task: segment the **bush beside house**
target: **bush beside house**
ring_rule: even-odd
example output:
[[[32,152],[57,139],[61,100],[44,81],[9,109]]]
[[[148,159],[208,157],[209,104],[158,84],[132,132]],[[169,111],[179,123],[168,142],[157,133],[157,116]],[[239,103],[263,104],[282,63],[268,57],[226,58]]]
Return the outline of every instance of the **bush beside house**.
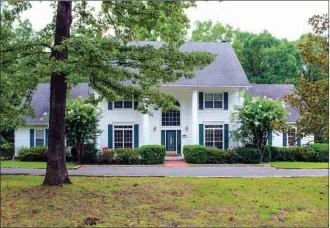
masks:
[[[110,150],[102,152],[102,163],[107,164],[163,164],[165,159],[165,146],[155,145],[146,145],[139,148],[140,149],[134,148],[136,149],[124,148],[118,148],[114,150]]]
[[[189,163],[196,164],[236,164],[234,163],[243,164],[258,164],[260,161],[260,154],[256,148],[250,147],[242,147],[236,148],[232,150],[224,150],[197,145],[191,145],[189,146],[184,146],[183,151],[185,161]],[[329,160],[328,156],[329,152],[328,144],[313,144],[307,147],[267,147],[263,158],[263,162],[278,161],[292,161],[315,162],[328,162]]]

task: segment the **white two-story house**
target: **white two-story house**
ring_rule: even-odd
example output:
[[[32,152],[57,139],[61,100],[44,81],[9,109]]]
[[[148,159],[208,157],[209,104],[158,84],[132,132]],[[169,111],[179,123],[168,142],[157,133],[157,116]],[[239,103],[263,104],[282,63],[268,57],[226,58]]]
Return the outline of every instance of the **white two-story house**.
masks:
[[[241,105],[243,101],[241,94],[243,90],[253,95],[267,96],[273,98],[280,98],[292,89],[292,85],[251,85],[248,80],[236,55],[230,44],[225,42],[218,43],[206,42],[186,42],[180,50],[186,52],[203,51],[215,54],[216,58],[212,63],[203,69],[196,71],[196,77],[192,79],[181,79],[176,82],[162,85],[162,91],[172,95],[177,99],[180,110],[173,110],[166,112],[149,107],[152,115],[142,114],[137,109],[138,103],[133,101],[118,101],[110,102],[104,101],[99,104],[104,113],[100,125],[103,132],[97,139],[97,148],[107,147],[111,149],[118,148],[136,148],[143,145],[158,144],[165,145],[167,152],[182,154],[183,145],[196,145],[196,144],[225,149],[240,145],[232,140],[229,132],[236,127],[238,123],[231,123],[229,119],[235,105]],[[29,147],[41,145],[47,145],[48,131],[48,119],[39,119],[45,112],[49,112],[49,84],[39,84],[32,103],[37,118],[25,117],[27,125],[16,130],[15,135],[15,149],[24,146]],[[290,137],[293,137],[294,131],[287,134],[272,134],[269,143],[275,146],[289,146]],[[83,83],[72,89],[69,97],[74,98],[78,96],[86,97],[94,92],[87,84]],[[288,118],[288,122],[295,122],[299,116],[297,112],[289,108],[291,113]],[[150,44],[159,46],[158,42],[139,42],[140,45]],[[302,145],[310,139],[299,139],[297,144]]]

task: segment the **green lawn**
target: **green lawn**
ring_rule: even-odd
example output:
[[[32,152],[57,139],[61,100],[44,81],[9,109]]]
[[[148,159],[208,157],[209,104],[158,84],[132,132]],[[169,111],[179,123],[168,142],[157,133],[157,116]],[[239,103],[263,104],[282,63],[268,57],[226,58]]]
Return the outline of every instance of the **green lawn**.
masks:
[[[31,162],[15,161],[9,160],[11,161],[1,161],[1,168],[45,168],[47,167],[47,163],[45,162]],[[77,163],[68,162],[67,164],[67,168],[71,169],[77,166]]]
[[[298,178],[232,178],[154,177],[70,177],[73,184],[60,187],[51,187],[41,186],[44,177],[37,176],[1,175],[1,226],[28,227],[48,227],[52,226],[65,227],[87,226],[91,221],[95,221],[97,226],[115,227],[126,226],[136,227],[155,226],[188,226],[192,227],[205,226],[254,227],[258,226],[277,227],[328,227],[328,177]]]
[[[279,168],[329,168],[329,163],[319,162],[270,162],[266,164],[268,164],[274,167]]]

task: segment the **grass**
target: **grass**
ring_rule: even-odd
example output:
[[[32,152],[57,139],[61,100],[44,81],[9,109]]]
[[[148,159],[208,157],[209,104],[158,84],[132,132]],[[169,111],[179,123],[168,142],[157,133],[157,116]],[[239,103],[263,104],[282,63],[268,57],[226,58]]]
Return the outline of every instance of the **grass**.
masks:
[[[274,167],[279,168],[297,168],[301,169],[306,168],[304,169],[311,168],[329,168],[329,163],[321,162],[270,162],[266,164],[268,164]]]
[[[313,227],[328,227],[328,177],[298,178],[228,178],[158,177],[71,177],[72,185],[65,185],[61,187],[51,187],[41,186],[44,177],[37,176],[1,175],[1,227],[13,226],[18,227],[46,227],[55,226],[62,227],[85,226],[93,222],[98,226],[132,226],[144,227],[149,226],[188,226],[192,227],[203,226],[255,227],[260,226],[290,227],[294,226]]]
[[[15,161],[12,160],[8,161],[1,161],[1,168],[45,168],[47,167],[47,163],[45,162],[35,162],[19,161]],[[71,169],[77,166],[77,163],[69,162],[67,164],[67,168],[70,169]]]

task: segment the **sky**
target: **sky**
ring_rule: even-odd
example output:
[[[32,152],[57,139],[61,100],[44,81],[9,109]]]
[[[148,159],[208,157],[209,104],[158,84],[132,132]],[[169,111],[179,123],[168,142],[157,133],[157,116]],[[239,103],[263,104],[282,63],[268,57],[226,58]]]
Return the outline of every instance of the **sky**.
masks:
[[[191,8],[186,11],[192,27],[188,31],[188,36],[190,36],[196,20],[203,21],[210,20],[216,23],[217,21],[223,24],[228,24],[232,26],[236,29],[238,28],[242,31],[257,33],[267,30],[272,34],[278,38],[285,38],[291,41],[296,40],[303,34],[312,31],[310,25],[308,25],[308,19],[315,14],[323,14],[328,12],[328,1],[226,1],[222,2],[214,1],[199,1],[196,8]],[[30,20],[34,29],[38,30],[42,28],[51,21],[52,10],[49,6],[49,2],[33,2],[33,8],[27,11],[23,14],[23,18],[26,18]],[[101,2],[91,2],[92,5],[98,7]]]

